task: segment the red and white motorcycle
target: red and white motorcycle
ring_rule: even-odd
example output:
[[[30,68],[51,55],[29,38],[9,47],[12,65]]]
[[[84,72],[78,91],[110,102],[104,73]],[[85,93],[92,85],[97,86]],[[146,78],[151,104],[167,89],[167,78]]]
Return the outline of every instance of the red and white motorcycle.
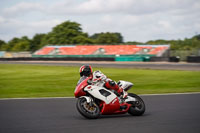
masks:
[[[103,87],[96,86],[89,83],[90,78],[88,77],[81,82],[77,85],[74,94],[76,98],[78,98],[76,105],[77,109],[81,115],[82,115],[87,118],[92,119],[98,118],[100,115],[121,114],[128,113],[134,116],[138,116],[142,115],[145,111],[145,105],[143,100],[137,95],[132,93],[128,93],[128,96],[124,98],[122,97],[118,97],[115,92],[109,90]],[[133,85],[133,84],[129,82],[125,81],[120,81],[117,83],[126,93]]]

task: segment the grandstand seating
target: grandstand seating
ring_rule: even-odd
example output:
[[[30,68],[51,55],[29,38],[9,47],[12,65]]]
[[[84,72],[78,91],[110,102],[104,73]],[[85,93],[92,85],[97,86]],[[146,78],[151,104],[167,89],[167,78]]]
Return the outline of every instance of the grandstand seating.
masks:
[[[166,49],[166,47],[162,46],[158,47],[156,47],[149,52],[148,54],[158,55],[156,54],[158,54]]]
[[[45,47],[44,47],[40,50],[35,53],[37,55],[48,55],[50,52],[54,50],[54,47],[47,46]]]
[[[130,55],[139,54],[156,55],[160,53],[161,53],[169,48],[169,46],[167,45],[75,45],[71,46],[46,46],[39,50],[34,53],[34,55],[96,55],[100,54],[105,55]],[[54,52],[55,51],[57,52]]]
[[[90,55],[99,48],[92,46],[77,46],[75,47],[60,47],[59,49],[60,51],[59,55]]]

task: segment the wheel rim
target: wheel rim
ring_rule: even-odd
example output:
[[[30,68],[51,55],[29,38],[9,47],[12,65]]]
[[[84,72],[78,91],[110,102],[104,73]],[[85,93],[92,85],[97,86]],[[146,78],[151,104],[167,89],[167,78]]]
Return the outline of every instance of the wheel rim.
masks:
[[[95,104],[92,104],[92,107],[89,102],[88,104],[87,101],[83,101],[81,104],[81,106],[84,110],[86,112],[90,114],[96,114],[97,112],[97,108]]]
[[[141,100],[137,99],[136,100],[134,103],[133,107],[138,110],[142,110],[143,106],[143,102]]]

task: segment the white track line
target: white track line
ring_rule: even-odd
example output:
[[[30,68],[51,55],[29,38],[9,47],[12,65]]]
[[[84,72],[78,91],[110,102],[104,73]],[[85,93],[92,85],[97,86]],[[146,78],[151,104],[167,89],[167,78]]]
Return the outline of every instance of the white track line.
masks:
[[[75,98],[73,97],[42,97],[38,98],[0,98],[0,100],[42,100],[45,99],[43,100],[48,99],[63,99],[68,98],[66,99]]]
[[[141,96],[156,96],[169,95],[181,95],[194,94],[200,94],[200,92],[190,92],[188,93],[170,93],[156,94],[138,94]]]
[[[74,99],[74,97],[42,97],[40,98],[0,98],[0,100],[42,100],[45,99],[43,100],[48,99]],[[156,94],[139,94],[139,96],[160,96],[175,95],[181,95],[196,94],[200,94],[200,92],[192,92],[190,93],[170,93]]]

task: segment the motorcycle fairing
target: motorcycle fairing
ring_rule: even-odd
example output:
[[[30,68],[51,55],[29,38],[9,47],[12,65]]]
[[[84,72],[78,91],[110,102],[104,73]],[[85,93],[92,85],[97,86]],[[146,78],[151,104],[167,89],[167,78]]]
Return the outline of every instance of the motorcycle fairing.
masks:
[[[88,79],[91,79],[89,77],[85,79],[80,83],[76,86],[74,93],[75,97],[77,97],[78,99],[78,97],[86,95],[86,94],[83,90],[83,88],[87,86],[88,85],[88,81],[87,83]]]
[[[83,89],[85,90],[83,91],[86,91],[96,98],[101,100],[105,102],[106,104],[110,104],[113,100],[117,98],[117,97],[114,93],[109,90],[106,89],[102,87],[89,85]],[[104,91],[108,92],[108,95],[105,96],[104,94],[103,96],[101,92]]]
[[[120,109],[119,99],[116,97],[112,102],[111,100],[110,104],[103,103],[103,107],[102,105],[103,108],[101,110],[101,114],[105,115],[108,114],[112,114]]]
[[[111,91],[102,87],[91,85],[89,85],[84,88],[84,91],[86,91],[90,94],[96,98],[101,100],[102,102],[101,106],[100,104],[101,109],[101,113],[102,115],[117,114],[122,114],[127,112],[131,105],[132,104],[125,103],[127,102],[123,103],[120,104],[118,97]],[[128,96],[126,100],[124,101],[136,101],[136,99]],[[120,110],[120,106],[127,106],[127,108],[123,110]],[[89,102],[89,98],[87,101]]]
[[[109,104],[107,104],[103,103],[102,105],[101,114],[103,115],[118,114],[122,114],[127,113],[127,112],[129,109],[131,105],[132,104],[125,103],[121,103],[120,105],[119,100],[117,97],[116,99],[115,99]],[[124,109],[120,109],[121,106],[126,106],[126,108]]]

